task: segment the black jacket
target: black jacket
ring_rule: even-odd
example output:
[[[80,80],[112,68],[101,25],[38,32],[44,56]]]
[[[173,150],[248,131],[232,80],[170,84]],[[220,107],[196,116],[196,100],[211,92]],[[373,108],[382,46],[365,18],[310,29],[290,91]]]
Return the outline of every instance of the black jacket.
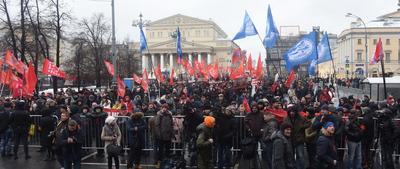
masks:
[[[273,169],[295,169],[294,160],[295,162],[294,157],[291,140],[289,140],[284,136],[283,135],[281,131],[276,131],[278,132],[273,133],[271,137],[273,141],[272,162]]]
[[[15,132],[26,132],[26,134],[29,130],[31,122],[31,120],[30,116],[28,112],[24,110],[16,110],[11,114],[10,119],[11,125],[12,127]]]
[[[6,131],[9,127],[10,123],[10,115],[11,115],[10,111],[6,111],[6,110],[2,112],[0,112],[0,134],[1,134]]]
[[[215,127],[217,142],[223,144],[232,144],[234,134],[236,130],[236,122],[233,116],[227,116],[226,114],[222,114],[216,121],[216,127]]]
[[[262,135],[261,129],[263,128],[264,124],[263,113],[259,112],[252,112],[246,115],[245,120],[245,125],[247,130],[250,131],[250,135],[251,135],[257,138],[260,138]]]
[[[319,168],[323,169],[332,167],[334,163],[335,162],[332,161],[337,160],[337,150],[335,144],[334,137],[332,136],[327,136],[325,129],[322,129],[321,132],[324,133],[320,136],[319,137],[316,144],[316,151],[317,161]]]
[[[77,131],[72,132],[67,129],[65,129],[61,134],[61,144],[62,148],[63,156],[66,160],[70,160],[79,159],[81,158],[82,152],[83,137],[80,129],[75,130]],[[71,138],[75,141],[72,143],[68,143],[68,138]]]
[[[147,127],[146,123],[142,117],[143,117],[143,113],[134,113],[134,118],[127,121],[126,120],[126,124],[128,135],[128,141],[129,145],[139,147],[143,147],[145,143],[145,131]],[[137,127],[138,130],[134,131],[135,127]]]
[[[355,119],[356,120],[351,120],[346,123],[345,128],[345,132],[348,140],[352,142],[360,142],[362,138],[362,131],[360,125],[361,127],[361,124],[359,120]]]

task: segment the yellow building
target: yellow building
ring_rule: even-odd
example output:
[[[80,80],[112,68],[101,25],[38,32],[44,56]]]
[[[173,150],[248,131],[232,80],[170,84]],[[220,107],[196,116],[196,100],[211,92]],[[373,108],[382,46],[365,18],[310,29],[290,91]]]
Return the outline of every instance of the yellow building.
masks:
[[[382,75],[380,64],[371,65],[369,63],[374,54],[377,41],[381,38],[383,46],[385,72],[387,76],[400,75],[400,10],[378,17],[377,19],[366,23],[365,29],[360,18],[356,22],[352,22],[350,28],[342,31],[338,37],[337,46],[338,47],[332,50],[337,76],[342,78],[349,77],[347,78],[363,77],[367,76],[365,70],[367,69],[368,77],[377,77]],[[321,65],[329,66],[327,63]],[[367,58],[366,55],[366,45],[367,47]],[[365,45],[365,39],[367,39],[367,43]]]
[[[181,42],[183,54],[183,57],[193,63],[195,59],[200,62],[202,61],[208,64],[218,62],[221,67],[225,67],[230,65],[231,53],[233,49],[238,47],[232,41],[227,39],[227,35],[216,23],[211,20],[204,20],[179,14],[178,14],[149,23],[145,28],[145,32],[149,50],[144,52],[141,57],[142,63],[142,71],[145,67],[150,72],[152,64],[155,67],[160,64],[162,71],[168,71],[175,67],[175,72],[180,73],[180,67],[177,62],[176,40],[174,36],[178,27],[179,27],[182,39]]]

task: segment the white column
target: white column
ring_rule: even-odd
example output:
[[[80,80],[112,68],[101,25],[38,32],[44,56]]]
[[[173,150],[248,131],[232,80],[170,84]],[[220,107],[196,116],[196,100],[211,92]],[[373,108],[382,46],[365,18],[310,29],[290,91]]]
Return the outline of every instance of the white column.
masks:
[[[155,58],[154,54],[151,54],[151,57],[152,65],[155,69],[157,66],[155,62]]]
[[[190,64],[194,63],[193,62],[193,57],[191,53],[189,53],[188,58]]]
[[[160,54],[160,58],[161,70],[164,71],[164,55],[162,54]]]
[[[174,54],[170,54],[170,69],[172,69],[174,64],[173,55]]]
[[[202,58],[201,57],[201,53],[198,53],[198,62],[200,63]]]
[[[212,60],[211,55],[210,53],[207,53],[207,64],[211,64]]]
[[[142,72],[146,67],[146,70],[148,66],[147,62],[147,59],[145,55],[142,55]]]

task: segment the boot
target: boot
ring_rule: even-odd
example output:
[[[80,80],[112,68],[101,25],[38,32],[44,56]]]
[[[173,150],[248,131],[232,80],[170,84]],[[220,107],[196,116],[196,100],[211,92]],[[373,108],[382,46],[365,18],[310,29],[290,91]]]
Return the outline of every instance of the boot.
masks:
[[[142,169],[142,166],[141,168],[140,163],[136,163],[135,165],[135,169]],[[157,167],[157,166],[156,165],[156,167]],[[159,166],[158,167],[159,169]]]
[[[158,160],[156,163],[156,166],[154,166],[158,169],[160,168],[161,161]]]

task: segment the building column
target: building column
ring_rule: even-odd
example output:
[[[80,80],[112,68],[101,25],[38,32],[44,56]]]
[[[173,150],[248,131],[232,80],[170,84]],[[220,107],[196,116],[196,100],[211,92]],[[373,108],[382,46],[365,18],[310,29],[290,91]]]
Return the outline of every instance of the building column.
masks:
[[[160,57],[161,70],[164,71],[164,56],[161,52]]]
[[[210,53],[207,53],[207,64],[211,64],[212,60],[211,55]]]
[[[201,63],[202,58],[201,57],[201,53],[198,53],[198,62]]]
[[[146,55],[142,55],[142,72],[144,69],[148,69],[148,67]]]
[[[153,65],[154,69],[157,65],[155,63],[155,58],[154,54],[151,54],[152,67]]]
[[[188,60],[191,65],[193,62],[193,57],[191,53],[189,53],[188,56]]]
[[[174,54],[170,54],[170,70],[172,70],[174,64],[173,55]]]

